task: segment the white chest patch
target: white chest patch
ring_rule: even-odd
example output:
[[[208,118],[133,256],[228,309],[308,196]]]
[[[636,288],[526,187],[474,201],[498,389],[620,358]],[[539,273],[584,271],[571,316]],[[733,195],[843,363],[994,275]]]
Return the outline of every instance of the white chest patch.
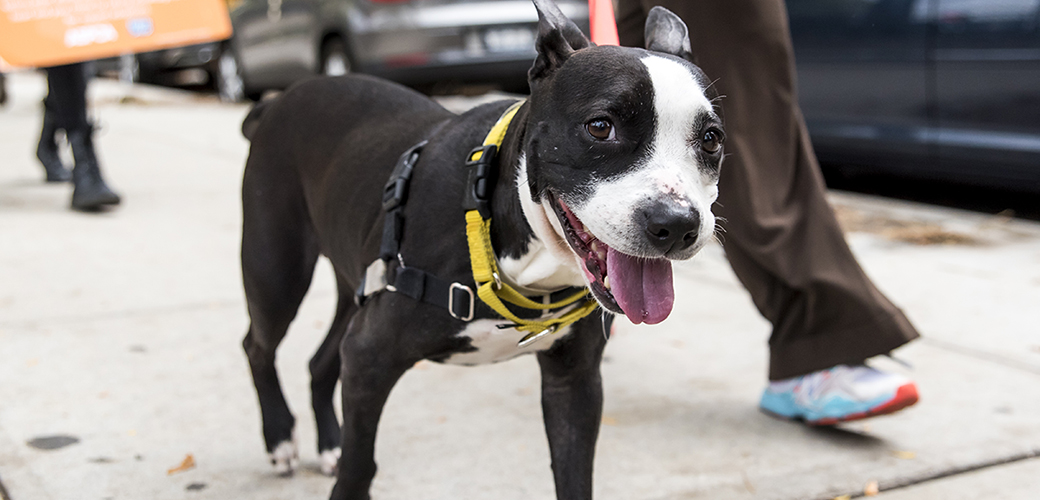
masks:
[[[553,228],[546,209],[531,199],[527,188],[526,165],[525,157],[520,157],[517,183],[523,212],[535,234],[529,244],[527,253],[517,258],[508,258],[499,260],[499,267],[506,282],[526,292],[547,293],[574,286],[586,286],[574,257],[567,245]],[[546,350],[571,332],[570,325],[523,348],[518,347],[518,342],[530,333],[513,328],[498,328],[511,322],[503,319],[483,319],[470,322],[457,336],[468,338],[474,351],[456,354],[444,361],[449,364],[474,365],[504,361],[525,354]],[[558,317],[573,309],[575,304],[546,317]]]
[[[504,361],[525,354],[549,349],[556,342],[570,333],[570,325],[550,335],[545,336],[534,343],[523,348],[518,348],[518,342],[529,333],[515,328],[499,328],[499,325],[510,324],[508,321],[500,319],[482,319],[470,322],[464,330],[457,335],[469,338],[474,351],[456,354],[444,361],[445,363],[461,365],[477,365]]]
[[[534,236],[529,244],[527,253],[515,259],[511,258],[500,259],[499,266],[507,282],[524,290],[539,293],[550,292],[573,286],[585,286],[581,271],[567,244],[552,226],[552,220],[546,208],[532,200],[527,187],[526,158],[522,155],[519,161],[517,184],[522,209],[528,223],[532,228]]]

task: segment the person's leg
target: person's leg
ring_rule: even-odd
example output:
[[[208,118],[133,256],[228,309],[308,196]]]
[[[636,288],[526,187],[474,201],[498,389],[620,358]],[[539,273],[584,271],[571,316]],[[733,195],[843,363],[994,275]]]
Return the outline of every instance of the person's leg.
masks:
[[[53,105],[47,97],[43,102],[44,108],[41,133],[36,152],[36,156],[43,166],[46,174],[46,182],[68,182],[71,178],[71,172],[65,167],[60,158],[56,138],[58,131],[56,115]]]
[[[774,381],[813,373],[843,365],[856,365],[873,356],[886,353],[919,336],[902,313],[877,290],[863,272],[848,247],[825,196],[825,187],[796,101],[793,56],[783,0],[730,0],[723,2],[676,0],[621,0],[618,19],[622,45],[643,45],[641,20],[652,5],[662,5],[679,15],[688,24],[695,61],[714,82],[720,95],[727,132],[726,159],[722,167],[717,214],[725,219],[722,237],[726,254],[737,276],[750,293],[757,308],[775,326],[770,341],[770,379]]]
[[[119,196],[110,189],[102,178],[92,138],[93,128],[87,118],[86,107],[86,91],[88,79],[85,62],[47,68],[48,78],[48,104],[54,107],[55,127],[64,129],[73,152],[75,163],[72,174],[74,189],[72,200],[73,208],[84,210],[94,210],[106,205],[114,205],[120,202]]]

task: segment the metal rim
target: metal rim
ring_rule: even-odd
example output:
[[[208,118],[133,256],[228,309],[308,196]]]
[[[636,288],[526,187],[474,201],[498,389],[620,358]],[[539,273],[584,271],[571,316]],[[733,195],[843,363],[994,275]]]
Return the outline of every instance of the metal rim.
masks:
[[[245,95],[244,83],[237,60],[231,50],[227,49],[222,52],[218,62],[218,91],[220,99],[225,102],[238,102],[243,100]]]
[[[341,76],[350,72],[350,62],[341,41],[332,41],[327,44],[322,67],[323,74],[327,76]]]

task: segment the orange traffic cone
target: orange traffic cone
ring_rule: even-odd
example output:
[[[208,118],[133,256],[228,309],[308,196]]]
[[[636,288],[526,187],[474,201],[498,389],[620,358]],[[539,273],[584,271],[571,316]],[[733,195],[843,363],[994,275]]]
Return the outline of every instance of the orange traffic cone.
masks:
[[[592,42],[598,45],[619,45],[619,40],[613,8],[612,0],[589,0],[590,29]]]

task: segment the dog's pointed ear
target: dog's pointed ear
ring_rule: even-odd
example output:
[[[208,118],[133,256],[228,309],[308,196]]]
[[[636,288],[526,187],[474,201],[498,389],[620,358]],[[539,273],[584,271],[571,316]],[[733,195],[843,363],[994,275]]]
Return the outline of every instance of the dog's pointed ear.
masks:
[[[688,29],[685,23],[674,13],[663,7],[655,6],[650,11],[647,17],[645,29],[646,48],[649,50],[674,55],[692,62],[693,58]]]
[[[538,27],[539,31],[536,42],[537,57],[529,73],[529,80],[532,84],[537,80],[549,75],[565,61],[573,52],[590,46],[591,43],[574,23],[566,17],[553,0],[533,0],[539,19]]]

